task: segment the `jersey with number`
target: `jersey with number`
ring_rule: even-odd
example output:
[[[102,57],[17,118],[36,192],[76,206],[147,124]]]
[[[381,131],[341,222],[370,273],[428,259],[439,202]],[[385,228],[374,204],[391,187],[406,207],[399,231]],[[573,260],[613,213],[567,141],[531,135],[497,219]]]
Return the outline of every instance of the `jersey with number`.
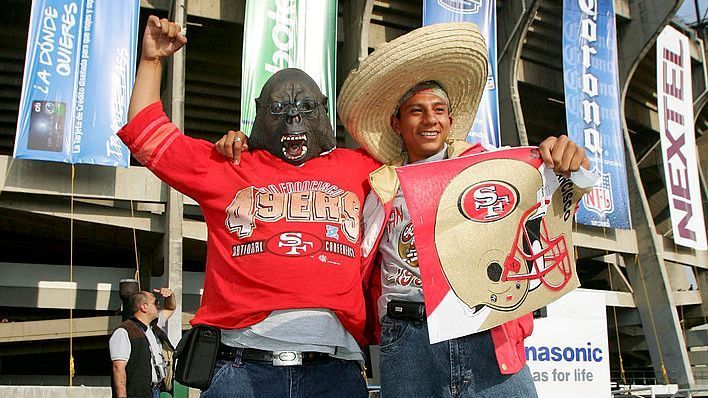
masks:
[[[365,314],[361,278],[360,250],[361,210],[369,189],[368,174],[380,165],[361,150],[336,149],[296,167],[263,150],[242,153],[239,166],[215,152],[213,144],[185,136],[167,118],[158,101],[142,111],[118,133],[136,158],[169,185],[197,201],[202,208],[208,231],[206,269],[202,303],[191,324],[206,324],[226,329],[242,328],[261,322],[273,309],[324,308],[332,310],[347,329],[360,343],[364,344],[363,330]]]

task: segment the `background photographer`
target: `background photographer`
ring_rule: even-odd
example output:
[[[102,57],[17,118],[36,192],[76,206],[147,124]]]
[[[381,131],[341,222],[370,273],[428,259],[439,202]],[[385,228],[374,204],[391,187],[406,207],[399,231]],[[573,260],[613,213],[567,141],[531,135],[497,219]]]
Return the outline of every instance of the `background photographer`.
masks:
[[[137,292],[129,298],[129,306],[132,316],[117,327],[110,339],[109,345],[113,368],[112,387],[113,397],[150,398],[158,398],[160,391],[160,384],[165,377],[166,369],[169,365],[164,359],[162,351],[162,344],[169,344],[168,338],[160,326],[164,326],[176,307],[176,300],[171,290],[167,288],[153,289],[153,293],[145,291]],[[159,310],[158,295],[164,297],[164,304],[163,309]]]

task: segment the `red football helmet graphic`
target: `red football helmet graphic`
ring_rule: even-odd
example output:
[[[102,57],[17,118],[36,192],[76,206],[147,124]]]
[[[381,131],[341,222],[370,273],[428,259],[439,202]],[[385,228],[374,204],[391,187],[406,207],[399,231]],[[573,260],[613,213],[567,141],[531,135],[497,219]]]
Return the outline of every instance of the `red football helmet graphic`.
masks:
[[[521,222],[518,226],[512,249],[505,261],[504,271],[500,279],[508,281],[528,280],[532,281],[530,289],[533,290],[539,286],[539,282],[552,291],[561,290],[572,278],[572,267],[569,257],[567,244],[564,235],[550,237],[547,224],[544,219],[545,211],[540,211],[542,207],[539,203],[524,213]],[[529,269],[527,273],[522,273],[522,269]],[[525,268],[521,264],[525,262]]]
[[[451,180],[442,194],[436,215],[435,232],[435,244],[442,269],[455,295],[472,310],[480,310],[486,306],[499,311],[512,311],[523,304],[530,292],[542,286],[552,291],[562,290],[573,277],[573,259],[567,251],[571,249],[563,235],[551,236],[549,228],[544,217],[551,205],[544,195],[543,180],[538,168],[526,161],[513,159],[490,159],[472,165],[463,170]]]

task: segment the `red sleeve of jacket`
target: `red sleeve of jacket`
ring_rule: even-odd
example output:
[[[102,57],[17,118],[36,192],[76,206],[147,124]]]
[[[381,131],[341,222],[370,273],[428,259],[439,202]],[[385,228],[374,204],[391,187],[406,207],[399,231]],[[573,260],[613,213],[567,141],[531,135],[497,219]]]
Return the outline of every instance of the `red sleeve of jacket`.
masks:
[[[533,329],[533,315],[530,313],[493,328],[490,331],[495,349],[495,354],[501,374],[514,374],[521,370],[526,363],[524,339],[530,335]]]
[[[380,343],[381,327],[378,310],[378,300],[382,293],[381,276],[380,262],[381,258],[377,250],[377,254],[372,254],[374,261],[373,267],[368,270],[371,271],[363,275],[363,282],[364,286],[363,290],[365,298],[366,314],[366,321],[364,333],[367,340],[372,346]]]
[[[205,184],[207,179],[208,163],[213,150],[213,144],[185,136],[168,118],[163,110],[161,102],[157,101],[142,110],[126,125],[117,134],[128,147],[135,158],[170,186],[195,199],[210,184]]]

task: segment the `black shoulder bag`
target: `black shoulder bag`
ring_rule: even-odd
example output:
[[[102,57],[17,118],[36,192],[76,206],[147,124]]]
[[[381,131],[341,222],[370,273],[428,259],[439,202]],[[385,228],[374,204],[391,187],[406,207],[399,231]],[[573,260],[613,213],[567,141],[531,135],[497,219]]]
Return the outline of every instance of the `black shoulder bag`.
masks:
[[[220,329],[210,326],[200,324],[195,326],[184,334],[175,350],[174,357],[176,367],[175,369],[174,378],[183,385],[199,389],[203,391],[209,387],[213,374],[219,346],[220,342]]]

